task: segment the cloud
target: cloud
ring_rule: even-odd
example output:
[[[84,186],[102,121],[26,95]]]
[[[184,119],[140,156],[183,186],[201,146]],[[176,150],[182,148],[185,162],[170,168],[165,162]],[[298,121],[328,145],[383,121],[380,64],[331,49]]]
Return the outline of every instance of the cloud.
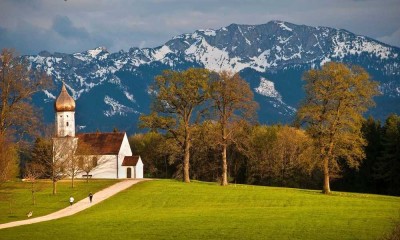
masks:
[[[56,16],[53,23],[52,29],[63,37],[66,38],[74,38],[87,39],[89,38],[89,34],[86,30],[86,29],[73,26],[73,24],[67,16]]]
[[[400,28],[398,29],[392,33],[386,36],[384,36],[377,39],[380,41],[386,43],[393,46],[400,46]]]
[[[185,33],[191,33],[198,29],[218,29],[232,23],[245,24],[262,24],[272,20],[282,20],[298,24],[343,28],[360,35],[365,35],[393,45],[400,46],[398,34],[395,29],[400,29],[400,16],[397,10],[400,6],[399,0],[339,0],[335,1],[325,0],[283,0],[274,2],[262,0],[231,0],[227,1],[211,0],[112,0],[87,0],[83,1],[67,0],[0,0],[0,48],[13,47],[23,54],[32,54],[44,50],[71,53],[94,48],[98,46],[105,46],[112,52],[123,49],[127,50],[131,47],[155,47],[163,44],[174,36]]]

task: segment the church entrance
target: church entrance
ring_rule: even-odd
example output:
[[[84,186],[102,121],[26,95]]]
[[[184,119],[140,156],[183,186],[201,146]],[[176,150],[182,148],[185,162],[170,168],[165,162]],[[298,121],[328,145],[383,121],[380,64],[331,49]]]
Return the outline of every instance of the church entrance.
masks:
[[[127,178],[131,178],[131,168],[127,168]]]

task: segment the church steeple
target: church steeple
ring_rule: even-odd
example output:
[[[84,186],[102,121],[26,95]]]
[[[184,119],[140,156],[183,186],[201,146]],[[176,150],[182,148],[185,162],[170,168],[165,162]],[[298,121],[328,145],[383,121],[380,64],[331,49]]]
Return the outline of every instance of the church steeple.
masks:
[[[73,98],[69,95],[67,91],[64,82],[62,88],[62,89],[60,94],[58,98],[57,97],[54,107],[55,105],[55,109],[57,112],[66,111],[74,111],[75,109],[75,102]]]
[[[74,119],[75,111],[75,102],[73,98],[69,95],[64,83],[63,84],[62,89],[60,94],[56,100],[54,106],[56,112],[55,117],[56,137],[75,136],[75,117]]]

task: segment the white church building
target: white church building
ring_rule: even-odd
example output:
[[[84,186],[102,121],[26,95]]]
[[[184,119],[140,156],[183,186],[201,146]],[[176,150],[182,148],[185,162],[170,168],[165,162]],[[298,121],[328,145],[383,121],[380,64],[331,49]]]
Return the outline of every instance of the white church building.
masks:
[[[63,85],[61,92],[55,103],[55,136],[53,139],[53,146],[54,156],[73,154],[79,162],[80,156],[85,155],[85,159],[90,158],[94,168],[87,173],[78,169],[76,173],[76,177],[83,178],[87,175],[92,178],[122,179],[127,178],[143,178],[143,163],[140,156],[133,156],[126,133],[115,132],[107,133],[83,133],[75,134],[75,101],[67,92],[65,85]]]

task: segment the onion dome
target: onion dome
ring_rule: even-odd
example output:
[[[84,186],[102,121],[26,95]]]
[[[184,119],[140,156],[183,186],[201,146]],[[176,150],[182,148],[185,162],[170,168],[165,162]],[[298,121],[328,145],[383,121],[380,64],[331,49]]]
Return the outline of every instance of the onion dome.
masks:
[[[56,100],[54,105],[57,112],[70,111],[74,111],[75,109],[75,102],[73,98],[69,95],[64,84],[63,83],[62,89],[60,94]]]

